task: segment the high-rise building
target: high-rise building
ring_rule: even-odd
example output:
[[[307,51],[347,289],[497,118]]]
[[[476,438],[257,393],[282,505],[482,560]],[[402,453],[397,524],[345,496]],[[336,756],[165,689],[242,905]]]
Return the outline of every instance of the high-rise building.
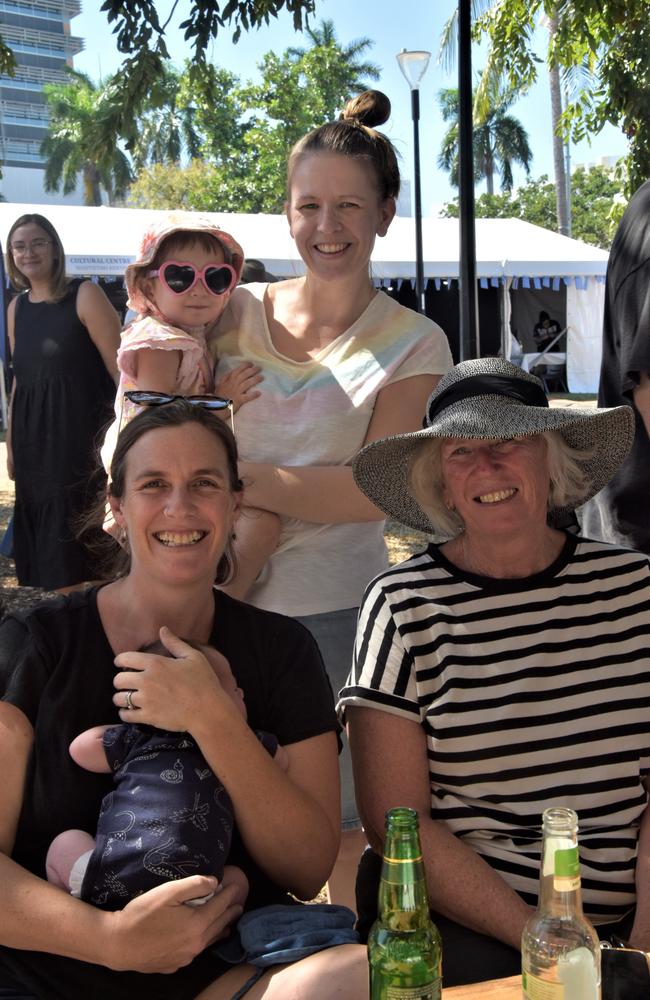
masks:
[[[40,152],[40,145],[47,132],[48,112],[42,88],[45,83],[65,83],[69,79],[63,68],[73,65],[73,56],[83,50],[83,40],[71,34],[70,19],[81,12],[80,0],[0,0],[0,34],[15,56],[17,64],[15,76],[0,75],[0,156],[4,178],[2,190],[11,201],[41,201],[44,160]],[[55,200],[63,200],[59,194]]]

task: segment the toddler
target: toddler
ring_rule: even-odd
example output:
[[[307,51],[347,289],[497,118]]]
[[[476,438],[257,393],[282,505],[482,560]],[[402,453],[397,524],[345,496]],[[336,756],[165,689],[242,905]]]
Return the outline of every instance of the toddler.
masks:
[[[117,357],[120,377],[115,404],[116,419],[107,433],[101,457],[108,472],[119,430],[145,405],[160,405],[175,395],[194,397],[198,406],[211,404],[199,397],[218,396],[230,401],[233,412],[259,395],[260,368],[246,361],[216,382],[208,345],[215,337],[217,323],[240,276],[244,261],[242,249],[233,237],[202,215],[178,212],[152,224],[144,234],[137,260],[126,268],[125,279],[129,296],[128,305],[138,316],[123,331]],[[280,532],[279,518],[273,513],[245,508],[239,523],[238,565],[235,579],[222,588],[242,600],[277,545]],[[126,394],[134,390],[147,391],[150,397],[135,402]],[[106,530],[116,533],[111,514],[105,524]]]
[[[79,766],[98,773],[114,773],[115,788],[103,798],[95,839],[83,830],[65,830],[53,840],[46,858],[47,880],[102,909],[122,909],[130,899],[162,883],[196,874],[214,875],[221,881],[231,842],[233,823],[232,800],[188,733],[169,732],[131,722],[111,726],[99,726],[81,733],[70,745],[70,754]],[[212,647],[187,643],[204,653],[223,687],[243,717],[247,718],[244,699],[225,657]],[[282,769],[287,770],[288,754],[271,734],[258,732],[257,736]],[[231,869],[231,880],[239,885],[242,905],[247,895],[247,881],[241,869]],[[141,651],[170,656],[163,643],[155,643]]]

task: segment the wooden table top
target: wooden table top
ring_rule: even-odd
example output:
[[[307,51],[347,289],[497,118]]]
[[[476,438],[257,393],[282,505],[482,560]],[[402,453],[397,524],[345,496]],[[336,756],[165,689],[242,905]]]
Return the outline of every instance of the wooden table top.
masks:
[[[506,979],[493,980],[471,985],[443,988],[442,994],[443,1000],[522,1000],[521,976],[517,975]]]

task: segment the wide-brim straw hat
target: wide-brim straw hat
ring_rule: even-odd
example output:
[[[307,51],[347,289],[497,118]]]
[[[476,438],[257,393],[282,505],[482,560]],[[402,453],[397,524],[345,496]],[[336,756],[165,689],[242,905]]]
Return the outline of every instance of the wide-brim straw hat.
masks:
[[[580,463],[585,473],[586,487],[583,495],[570,504],[555,510],[559,513],[578,507],[599,492],[610,480],[629,452],[634,436],[635,422],[633,408],[626,406],[604,409],[572,407],[550,407],[541,380],[502,358],[484,358],[464,362],[456,366],[442,378],[429,400],[422,430],[378,440],[364,447],[354,459],[353,472],[357,486],[386,514],[405,525],[428,534],[436,530],[410,491],[410,471],[412,462],[423,443],[433,438],[505,439],[535,435],[551,430],[558,431],[572,448],[587,452],[590,456]]]
[[[163,240],[176,232],[192,232],[212,235],[222,246],[229,261],[235,270],[239,281],[244,261],[244,254],[241,246],[229,233],[217,226],[213,220],[198,213],[177,211],[151,223],[142,237],[137,260],[125,268],[125,279],[128,295],[127,306],[140,314],[156,313],[155,306],[147,299],[142,290],[134,281],[143,269],[149,269]]]

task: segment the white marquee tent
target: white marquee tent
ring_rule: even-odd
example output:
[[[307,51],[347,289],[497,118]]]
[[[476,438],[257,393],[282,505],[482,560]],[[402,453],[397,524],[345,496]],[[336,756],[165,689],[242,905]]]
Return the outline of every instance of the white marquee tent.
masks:
[[[511,287],[567,287],[567,373],[570,390],[577,392],[596,392],[600,363],[602,315],[607,252],[516,219],[478,220],[476,224],[477,277],[482,284],[498,285],[503,291],[503,344],[509,345],[509,297],[505,292]],[[0,202],[0,240],[5,248],[8,231],[18,215],[37,211],[49,218],[62,238],[70,275],[123,275],[125,266],[135,258],[141,236],[151,219],[168,213],[126,208],[21,205]],[[233,233],[243,246],[247,255],[263,260],[268,270],[280,277],[292,277],[305,271],[283,216],[210,213],[219,226]],[[423,219],[424,276],[437,282],[459,279],[459,225],[456,219]],[[376,281],[392,279],[415,279],[413,219],[395,218],[386,237],[376,241],[371,270]]]

